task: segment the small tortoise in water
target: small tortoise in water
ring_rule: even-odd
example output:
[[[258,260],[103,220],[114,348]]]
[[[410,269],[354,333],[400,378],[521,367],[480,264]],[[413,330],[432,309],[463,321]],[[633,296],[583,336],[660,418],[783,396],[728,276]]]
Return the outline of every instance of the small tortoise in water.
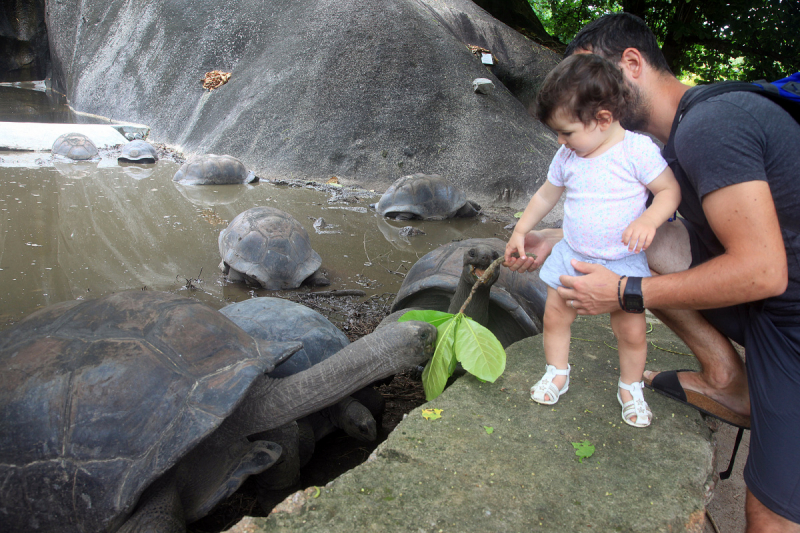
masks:
[[[88,160],[98,156],[98,150],[94,143],[85,135],[74,132],[61,135],[55,141],[50,152],[54,154],[63,156],[73,160]]]
[[[245,281],[270,290],[294,289],[302,285],[325,286],[331,284],[319,271],[322,262],[320,256],[311,247],[308,234],[299,222],[286,212],[270,207],[255,207],[240,213],[220,234],[218,241],[221,258],[220,268],[230,281]]]
[[[118,162],[145,164],[153,164],[159,159],[155,148],[150,144],[142,140],[134,140],[122,146]]]
[[[402,177],[393,183],[382,196],[376,206],[376,211],[382,216],[404,220],[414,219],[439,220],[454,217],[469,217],[476,216],[480,211],[480,206],[468,200],[462,191],[451,185],[442,177],[438,175],[427,175],[419,173]]]
[[[251,183],[257,179],[252,171],[248,172],[243,163],[234,157],[227,155],[206,154],[193,156],[181,166],[174,176],[173,181],[186,185],[219,185]]]
[[[153,291],[129,291],[89,301],[66,302],[43,309],[4,331],[0,343],[0,470],[3,531],[12,533],[33,531],[127,531],[184,532],[185,524],[200,519],[237,489],[246,478],[272,467],[281,454],[280,446],[264,440],[249,441],[246,437],[277,428],[317,411],[377,380],[429,359],[436,336],[435,327],[419,322],[398,323],[394,329],[372,333],[344,348],[326,360],[292,376],[276,379],[265,374],[301,347],[300,343],[271,343],[255,340],[223,315],[196,300]]]
[[[506,243],[496,238],[483,239],[471,239],[450,243],[431,251],[414,264],[407,274],[392,305],[393,316],[401,315],[403,310],[411,308],[431,309],[454,313],[458,312],[480,274],[494,259],[503,255]],[[505,268],[499,268],[495,282],[480,286],[464,313],[491,331],[505,347],[523,338],[540,333],[547,291],[546,286],[538,277],[537,273],[517,273]]]

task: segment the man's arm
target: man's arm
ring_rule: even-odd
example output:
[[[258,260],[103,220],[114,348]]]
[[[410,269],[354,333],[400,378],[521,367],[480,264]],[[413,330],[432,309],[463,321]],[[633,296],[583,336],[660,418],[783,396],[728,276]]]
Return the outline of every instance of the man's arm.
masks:
[[[722,255],[687,271],[644,279],[641,284],[645,307],[657,309],[703,309],[720,307],[758,300],[783,293],[788,283],[788,270],[784,245],[769,185],[763,181],[750,181],[724,187],[708,194],[703,198],[702,207],[713,231],[726,250]],[[580,314],[598,314],[619,310],[617,287],[619,276],[598,265],[574,262],[575,269],[587,275],[578,277],[562,276],[561,281],[564,287],[557,289],[562,298],[576,300],[574,304]],[[626,286],[623,279],[621,290]]]

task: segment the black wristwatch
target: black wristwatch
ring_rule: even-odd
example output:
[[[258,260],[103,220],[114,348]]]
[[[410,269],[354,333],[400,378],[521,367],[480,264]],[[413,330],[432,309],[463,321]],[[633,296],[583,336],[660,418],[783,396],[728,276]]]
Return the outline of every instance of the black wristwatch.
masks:
[[[623,309],[629,313],[643,313],[644,311],[642,290],[641,289],[642,277],[629,277],[622,297]]]

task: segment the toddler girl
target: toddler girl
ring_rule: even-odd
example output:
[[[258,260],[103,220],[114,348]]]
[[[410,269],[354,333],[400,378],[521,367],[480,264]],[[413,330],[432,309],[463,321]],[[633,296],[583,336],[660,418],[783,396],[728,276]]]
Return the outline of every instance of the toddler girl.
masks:
[[[646,136],[624,130],[618,120],[632,94],[625,84],[620,69],[603,58],[590,54],[578,54],[565,59],[547,77],[537,97],[536,117],[557,133],[561,146],[551,163],[546,181],[531,199],[506,246],[505,262],[514,263],[513,253],[525,258],[524,238],[556,204],[565,190],[563,238],[554,248],[540,270],[539,277],[549,286],[543,322],[543,337],[546,366],[546,373],[531,390],[532,400],[545,405],[553,404],[568,390],[570,367],[568,363],[571,327],[577,313],[557,292],[560,275],[580,276],[571,265],[571,259],[603,265],[620,276],[646,277],[650,275],[644,250],[651,244],[657,228],[675,212],[680,201],[679,186],[655,144]],[[620,310],[610,313],[611,326],[618,341],[620,369],[617,397],[622,409],[622,419],[631,426],[644,427],[650,425],[652,414],[642,394],[642,378],[646,357],[646,324],[642,309],[626,309],[620,298]],[[654,195],[651,206],[645,206],[649,191]]]

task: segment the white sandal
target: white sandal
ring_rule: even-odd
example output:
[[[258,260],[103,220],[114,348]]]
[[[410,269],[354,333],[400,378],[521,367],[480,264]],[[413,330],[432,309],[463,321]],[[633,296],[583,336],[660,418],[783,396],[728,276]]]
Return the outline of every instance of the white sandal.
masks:
[[[652,417],[652,413],[648,405],[643,396],[643,382],[635,382],[629,385],[624,383],[620,379],[618,383],[619,388],[629,391],[634,399],[624,404],[618,390],[617,394],[617,398],[622,408],[622,418],[625,423],[635,427],[646,427],[650,425]],[[632,420],[635,415],[636,421]]]
[[[556,403],[561,395],[568,391],[569,387],[569,376],[571,368],[570,364],[566,370],[557,369],[554,365],[546,365],[546,372],[539,382],[531,388],[531,398],[538,403],[546,405],[552,405]],[[553,384],[553,378],[559,375],[563,375],[568,376],[564,385],[560,390]],[[551,400],[544,399],[547,394]]]

